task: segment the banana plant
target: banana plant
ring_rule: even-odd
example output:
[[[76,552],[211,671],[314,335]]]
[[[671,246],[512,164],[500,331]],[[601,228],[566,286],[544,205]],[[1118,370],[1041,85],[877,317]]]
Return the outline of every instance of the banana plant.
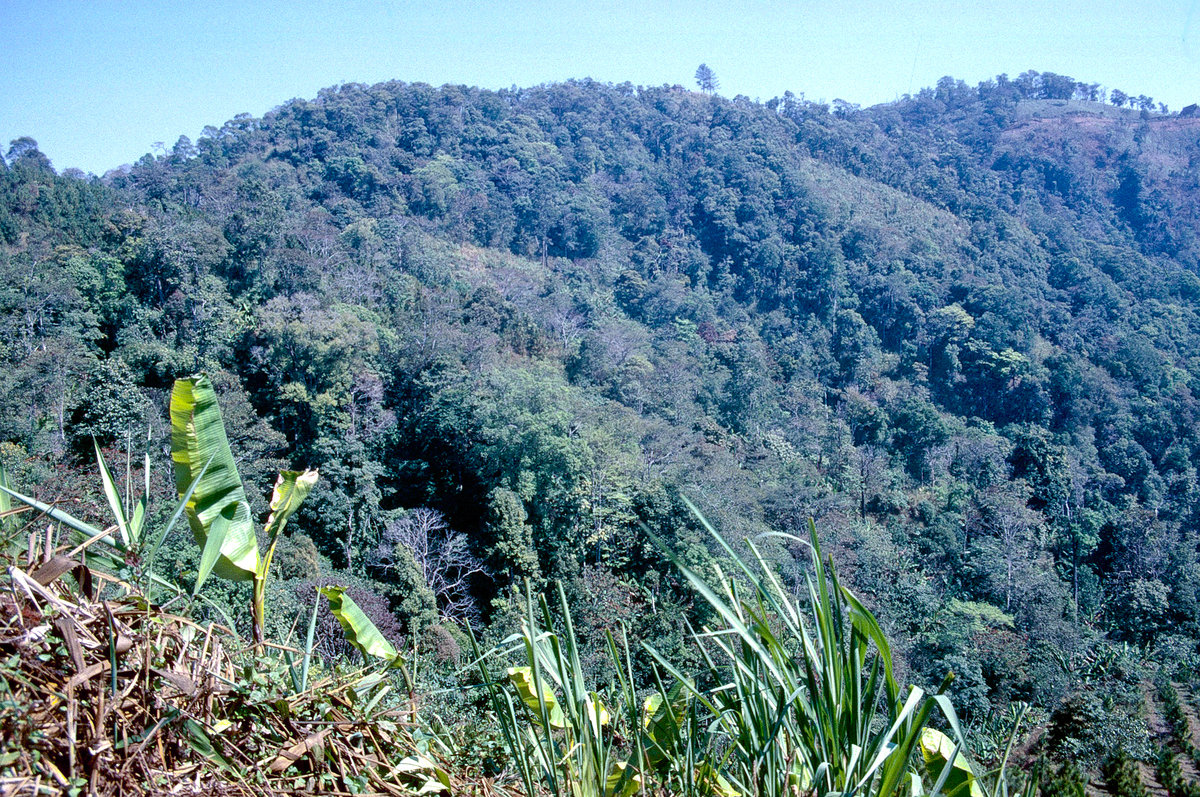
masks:
[[[157,551],[176,523],[185,516],[202,553],[192,595],[195,599],[211,574],[235,581],[253,581],[252,620],[255,643],[261,648],[264,637],[267,580],[279,536],[318,480],[317,470],[283,471],[275,482],[264,532],[267,543],[265,553],[261,553],[247,495],[231,451],[213,386],[207,377],[198,375],[176,381],[171,396],[171,452],[179,500],[167,524],[155,535],[147,529],[150,458],[145,454],[143,493],[135,503],[130,494],[133,479],[127,464],[125,499],[97,443],[95,449],[102,486],[114,522],[101,529],[56,507],[14,490],[8,483],[7,474],[0,467],[0,532],[10,533],[17,524],[14,500],[32,508],[71,530],[80,541],[69,554],[70,558],[86,550],[90,561],[100,561],[115,574],[131,565],[150,581],[179,593],[178,587],[154,575],[149,569]],[[367,656],[382,658],[403,671],[407,683],[411,683],[403,658],[340,587],[327,587],[320,590],[329,600],[331,611],[345,629],[348,639]],[[307,671],[315,612],[309,630],[309,652],[304,665]]]
[[[333,585],[319,588],[318,592],[328,600],[330,611],[342,627],[348,642],[362,654],[365,660],[371,657],[380,659],[386,662],[390,668],[399,669],[410,692],[413,687],[413,679],[406,666],[403,656],[353,600],[347,595],[344,587]]]
[[[318,478],[317,470],[283,471],[276,481],[264,530],[267,541],[266,554],[260,553],[256,528],[251,516],[249,502],[229,445],[214,388],[205,375],[176,380],[171,396],[170,413],[172,426],[171,449],[177,488],[182,495],[189,485],[196,484],[186,505],[186,515],[194,537],[203,550],[196,586],[197,591],[210,571],[230,581],[253,581],[252,616],[255,645],[264,645],[266,584],[278,537],[288,520],[308,495]]]

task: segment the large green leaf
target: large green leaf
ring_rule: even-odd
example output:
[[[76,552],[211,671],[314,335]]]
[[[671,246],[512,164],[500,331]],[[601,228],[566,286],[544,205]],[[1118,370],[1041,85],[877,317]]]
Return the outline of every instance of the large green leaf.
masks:
[[[920,741],[920,747],[928,773],[942,784],[940,792],[948,797],[985,797],[968,760],[957,745],[945,734],[935,729],[927,727],[922,730]],[[948,773],[944,771],[948,763],[951,768]]]
[[[615,762],[613,769],[606,780],[605,789],[605,797],[631,797],[643,790],[644,782],[643,776],[625,762]]]
[[[519,666],[506,669],[509,679],[521,699],[530,710],[535,718],[540,718],[544,709],[552,727],[563,729],[566,725],[565,716],[552,690],[543,685],[540,696],[535,687],[531,666]]]
[[[268,574],[278,538],[288,519],[302,503],[318,479],[317,471],[307,470],[302,473],[295,471],[285,471],[280,474],[275,485],[270,505],[271,512],[265,530],[269,541],[266,553],[260,557],[254,587],[253,605],[256,640],[262,642],[262,631],[265,626],[266,598],[266,586]]]
[[[197,542],[203,549],[214,520],[228,507],[236,503],[236,510],[227,530],[214,571],[221,577],[235,581],[255,579],[259,563],[256,533],[250,514],[248,501],[228,443],[215,392],[209,379],[202,375],[176,381],[171,395],[170,410],[172,425],[171,444],[177,489],[182,496],[203,469],[203,473],[187,505],[187,517]]]
[[[314,470],[307,470],[301,473],[297,471],[285,471],[281,472],[274,487],[270,505],[270,513],[265,528],[269,549],[261,564],[263,578],[268,570],[278,535],[283,529],[291,515],[297,510],[318,480],[318,472]]]
[[[400,655],[393,645],[385,638],[375,625],[345,592],[345,587],[329,586],[319,590],[329,601],[331,611],[342,626],[348,641],[364,655],[383,659],[398,665],[402,663]]]
[[[97,440],[93,437],[94,448],[105,495],[117,525],[123,545],[128,548],[133,542],[126,518],[125,512],[115,480],[102,454]]]
[[[240,504],[235,503],[227,506],[216,518],[210,528],[201,556],[196,580],[193,589],[193,596],[197,595],[200,589],[213,570],[219,558],[221,549]]]
[[[688,695],[685,691],[685,683],[677,681],[667,693],[656,692],[647,697],[643,704],[641,719],[645,752],[651,764],[656,767],[668,762],[670,756],[675,753],[682,741],[681,732],[688,706]],[[693,690],[694,686],[689,682],[686,687]]]
[[[0,492],[38,510],[53,519],[79,532],[88,538],[105,536],[105,532],[53,506],[13,490],[5,484],[0,484]]]

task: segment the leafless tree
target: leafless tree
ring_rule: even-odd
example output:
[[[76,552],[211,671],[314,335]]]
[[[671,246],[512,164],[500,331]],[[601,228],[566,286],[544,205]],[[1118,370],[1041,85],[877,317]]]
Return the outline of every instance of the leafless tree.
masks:
[[[997,596],[1003,595],[1005,612],[1010,612],[1024,599],[1044,561],[1044,526],[1038,513],[1027,507],[1029,487],[1019,479],[1014,485],[997,486],[981,492],[968,508],[964,522],[969,548],[973,549],[982,571]]]
[[[884,487],[887,475],[887,466],[888,462],[886,453],[878,447],[873,445],[865,445],[855,449],[854,463],[859,491],[859,508],[860,518],[865,519],[868,500],[874,498]]]
[[[545,316],[544,323],[553,333],[557,342],[563,351],[570,351],[581,337],[586,324],[586,319],[576,308],[566,301],[558,301],[552,309]]]
[[[402,547],[410,553],[420,575],[437,600],[442,617],[457,621],[479,619],[478,607],[470,591],[470,582],[473,576],[485,573],[482,562],[470,549],[466,534],[452,530],[441,513],[429,508],[416,508],[399,520],[389,524],[383,531],[382,540],[375,556],[376,567],[386,570],[399,568],[397,552]]]

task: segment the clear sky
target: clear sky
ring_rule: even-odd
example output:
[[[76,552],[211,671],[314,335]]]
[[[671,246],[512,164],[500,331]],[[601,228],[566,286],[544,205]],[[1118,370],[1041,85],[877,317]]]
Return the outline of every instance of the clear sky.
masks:
[[[158,141],[170,146],[182,134],[195,139],[205,125],[219,126],[239,112],[258,116],[294,97],[313,98],[320,88],[346,82],[372,83],[392,79],[433,84],[458,83],[497,88],[588,77],[603,81],[693,86],[695,67],[705,61],[720,79],[720,94],[765,100],[789,90],[816,100],[842,99],[866,105],[893,100],[951,75],[972,85],[1002,72],[1014,76],[1028,69],[1055,72],[1166,102],[1174,110],[1200,100],[1200,0],[978,1],[914,0],[795,0],[791,2],[629,1],[551,2],[547,0],[279,2],[272,0],[118,0],[0,0],[0,145],[25,134],[33,137],[59,170],[75,166],[98,174],[144,155]]]

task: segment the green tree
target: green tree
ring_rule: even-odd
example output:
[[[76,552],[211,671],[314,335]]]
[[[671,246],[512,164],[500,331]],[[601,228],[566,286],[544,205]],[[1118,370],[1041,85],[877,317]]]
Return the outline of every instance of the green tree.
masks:
[[[492,540],[490,556],[494,575],[507,583],[520,585],[525,578],[536,584],[540,580],[540,567],[531,529],[527,522],[527,514],[522,501],[513,491],[505,488],[495,488],[489,493],[488,500],[487,529]]]
[[[916,397],[908,397],[900,400],[892,409],[889,425],[892,431],[892,443],[895,449],[903,455],[909,472],[914,478],[924,480],[932,476],[927,457],[933,448],[945,442],[949,434],[947,427],[938,411],[926,400]]]

